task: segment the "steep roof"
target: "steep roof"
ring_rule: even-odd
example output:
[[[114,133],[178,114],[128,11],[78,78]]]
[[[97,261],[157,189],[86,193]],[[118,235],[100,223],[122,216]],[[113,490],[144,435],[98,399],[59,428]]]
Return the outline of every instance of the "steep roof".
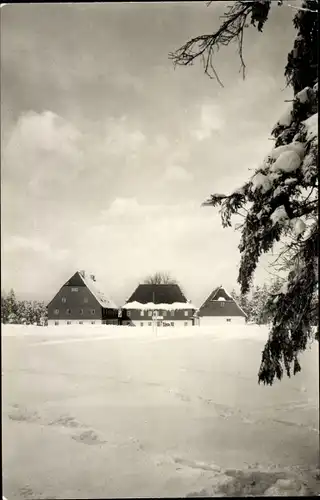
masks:
[[[136,302],[144,304],[150,303],[159,304],[187,303],[187,300],[180,288],[178,284],[140,284],[126,302],[127,303]]]
[[[86,273],[78,272],[82,280],[87,287],[94,296],[101,306],[105,308],[116,309],[117,307],[115,303],[104,293],[101,283],[97,282],[96,278],[91,275]]]
[[[95,277],[84,271],[78,271],[63,285],[62,289],[65,286],[77,287],[86,286],[91,293],[102,307],[112,309],[117,309],[116,304],[110,299],[106,293],[104,293],[103,288],[100,283],[98,283]],[[49,305],[53,301],[50,301]]]
[[[198,311],[198,316],[232,316],[230,317],[239,316],[246,317],[246,314],[243,310],[226,290],[222,286],[218,286],[220,287],[215,288],[202,305]]]

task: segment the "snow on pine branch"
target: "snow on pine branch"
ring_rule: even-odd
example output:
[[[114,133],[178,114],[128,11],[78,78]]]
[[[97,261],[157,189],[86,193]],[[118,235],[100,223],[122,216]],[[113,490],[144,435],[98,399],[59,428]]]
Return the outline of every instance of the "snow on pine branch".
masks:
[[[298,252],[291,260],[291,265],[288,275],[276,297],[270,297],[267,306],[272,312],[273,319],[268,341],[264,349],[259,374],[259,382],[266,384],[272,384],[274,376],[281,380],[283,373],[283,364],[288,376],[291,377],[291,368],[293,364],[293,375],[301,370],[298,358],[299,353],[306,348],[308,340],[313,338],[314,311],[317,307],[318,295],[318,283],[317,254],[315,250],[318,240],[318,226],[314,225],[308,239]]]
[[[273,223],[273,224],[282,222],[288,220],[288,215],[284,206],[279,206],[281,207],[277,207],[275,211],[272,213],[270,218]]]
[[[277,122],[274,129],[279,126],[284,127],[290,127],[295,118],[295,106],[303,105],[315,99],[317,95],[318,89],[318,84],[316,83],[313,88],[306,87],[295,95],[294,99],[290,103]]]
[[[249,285],[261,254],[269,251],[283,235],[289,235],[303,243],[306,233],[306,219],[313,214],[316,208],[316,201],[309,198],[316,185],[317,179],[317,148],[318,134],[316,105],[317,101],[317,84],[312,88],[306,87],[296,95],[290,107],[290,119],[285,122],[287,126],[285,130],[283,126],[272,132],[276,139],[276,144],[260,166],[246,184],[229,195],[215,194],[204,205],[219,206],[223,227],[231,226],[231,218],[242,209],[246,210],[245,220],[241,227],[242,233],[240,245],[241,260],[238,280],[244,293],[249,290]]]
[[[310,140],[318,139],[318,113],[315,113],[307,119],[303,123],[307,131],[307,140],[312,141]]]
[[[305,232],[306,226],[305,222],[300,218],[297,218],[292,221],[292,226],[296,236],[299,236]]]
[[[271,172],[293,172],[297,170],[301,165],[301,157],[294,151],[287,150],[282,152],[271,166],[270,169]]]

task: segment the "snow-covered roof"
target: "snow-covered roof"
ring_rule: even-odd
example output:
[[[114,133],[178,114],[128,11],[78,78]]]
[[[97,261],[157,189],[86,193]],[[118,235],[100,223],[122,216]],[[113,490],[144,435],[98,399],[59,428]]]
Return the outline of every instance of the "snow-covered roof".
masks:
[[[103,292],[103,288],[101,284],[97,282],[96,278],[89,274],[85,273],[82,271],[78,273],[80,277],[84,283],[102,307],[107,308],[116,309],[117,307],[115,303]]]
[[[203,303],[198,311],[198,316],[239,316],[247,316],[246,314],[240,306],[230,294],[226,291],[224,287],[220,285],[220,286],[214,289],[207,299]],[[224,303],[224,307],[221,307],[222,300]]]
[[[135,301],[131,302],[127,302],[123,307],[125,309],[148,310],[181,310],[190,309],[194,310],[197,309],[196,306],[189,302],[174,302],[170,304],[168,303],[160,303],[156,304],[152,302],[142,303]]]
[[[152,303],[157,305],[162,304],[167,304],[180,303],[187,304],[188,302],[179,285],[174,283],[168,284],[139,284],[131,296],[128,298],[127,303],[131,303],[136,302],[142,304]]]
[[[209,297],[211,301],[216,300],[220,301],[221,300],[234,300],[232,296],[226,290],[222,285],[219,285],[219,286],[215,288],[213,292],[211,293]],[[223,295],[219,295],[218,293],[219,291],[223,291]]]

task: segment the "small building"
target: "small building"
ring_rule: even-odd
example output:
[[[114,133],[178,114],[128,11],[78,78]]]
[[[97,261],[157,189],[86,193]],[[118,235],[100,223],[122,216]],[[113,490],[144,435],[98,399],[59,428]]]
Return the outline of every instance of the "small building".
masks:
[[[248,316],[230,294],[221,286],[219,286],[211,293],[201,306],[197,312],[197,316],[199,317],[200,326],[209,326],[219,324],[228,323],[245,324]]]
[[[83,271],[77,271],[61,288],[47,306],[48,314],[48,326],[52,325],[91,324],[118,324],[118,308],[112,300],[103,292],[101,287],[97,282],[95,276],[88,274]]]
[[[178,284],[140,284],[126,302],[122,308],[135,326],[147,326],[152,327],[154,321],[159,327],[164,326],[172,327],[177,326],[192,326],[194,323],[194,315],[196,308],[183,294]]]

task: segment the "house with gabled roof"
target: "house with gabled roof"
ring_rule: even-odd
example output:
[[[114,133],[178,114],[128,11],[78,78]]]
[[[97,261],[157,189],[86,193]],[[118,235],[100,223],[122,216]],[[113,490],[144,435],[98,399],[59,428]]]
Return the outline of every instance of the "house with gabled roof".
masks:
[[[225,323],[230,323],[245,324],[247,319],[247,315],[231,295],[221,285],[214,289],[201,306],[197,312],[197,314],[201,326],[208,326]]]
[[[118,308],[109,296],[104,291],[102,286],[97,281],[94,275],[86,273],[85,271],[77,271],[60,289],[47,306],[48,316],[48,325],[94,324],[118,324]]]
[[[158,326],[192,326],[194,323],[194,315],[196,308],[185,296],[181,290],[178,284],[139,284],[138,286],[123,306],[123,309],[134,325],[139,326],[152,326],[154,320]]]

